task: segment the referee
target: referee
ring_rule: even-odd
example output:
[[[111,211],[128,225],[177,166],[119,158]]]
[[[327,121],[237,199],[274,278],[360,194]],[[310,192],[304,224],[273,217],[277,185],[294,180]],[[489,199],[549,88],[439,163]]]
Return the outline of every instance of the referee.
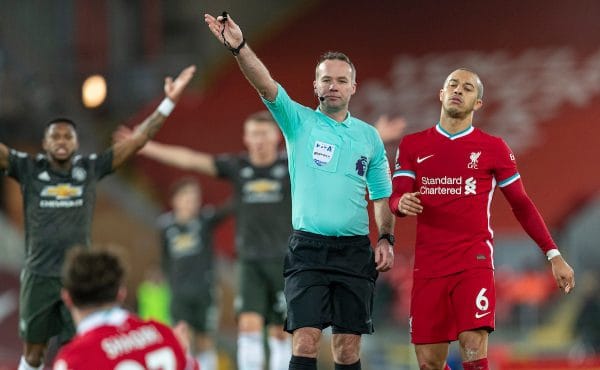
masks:
[[[284,264],[285,294],[288,309],[285,330],[293,334],[293,352],[289,370],[316,370],[316,360],[322,329],[332,325],[333,339],[332,347],[336,370],[357,370],[361,368],[359,356],[361,335],[373,333],[372,313],[373,293],[378,271],[387,271],[393,266],[393,217],[386,204],[391,191],[389,168],[383,144],[375,128],[351,115],[348,110],[349,101],[356,90],[356,70],[346,55],[338,52],[329,52],[321,56],[316,67],[314,91],[320,103],[316,111],[301,105],[291,99],[280,85],[271,78],[270,73],[246,43],[239,27],[230,17],[214,17],[207,14],[205,20],[213,34],[233,53],[244,75],[256,89],[275,118],[285,138],[288,153],[292,195],[292,225],[294,230]],[[374,213],[380,236],[376,248],[372,249],[368,238],[369,224],[366,195],[367,191],[374,204]]]

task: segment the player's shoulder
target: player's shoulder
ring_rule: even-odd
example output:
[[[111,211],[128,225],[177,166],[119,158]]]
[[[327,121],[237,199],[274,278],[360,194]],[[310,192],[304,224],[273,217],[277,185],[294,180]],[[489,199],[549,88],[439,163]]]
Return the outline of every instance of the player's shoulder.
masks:
[[[99,344],[102,338],[95,332],[93,331],[81,336],[77,336],[61,348],[54,363],[53,370],[76,370],[88,368],[90,362],[98,364],[101,359],[99,359]]]
[[[287,152],[282,150],[283,151],[279,151],[277,159],[280,163],[284,163],[287,164],[288,162],[288,157]]]
[[[217,209],[214,205],[210,204],[204,204],[200,210],[199,214],[198,219],[200,222],[204,222],[213,218],[216,214]]]
[[[501,140],[501,138],[490,133],[482,129],[477,127],[473,127],[473,134],[479,138],[488,140],[493,141]]]
[[[164,229],[168,227],[173,224],[175,219],[174,216],[173,212],[169,211],[169,212],[162,213],[162,214],[158,216],[156,220],[156,224],[158,228]]]
[[[489,144],[490,145],[495,145],[503,147],[506,146],[505,141],[499,136],[494,135],[487,132],[479,128],[474,128],[473,134],[477,137],[477,139],[485,142]]]
[[[401,142],[402,146],[413,145],[416,143],[420,143],[428,139],[431,135],[435,133],[435,128],[431,127],[423,130],[407,134],[402,137]]]
[[[225,153],[221,153],[215,156],[215,158],[216,162],[235,163],[239,163],[245,157],[247,157],[247,153],[243,152],[237,153],[233,153],[227,152]]]
[[[9,155],[19,159],[26,159],[31,158],[30,154],[26,152],[20,151],[13,148],[9,148]],[[36,157],[37,159],[37,156],[43,156],[42,154],[38,154]]]

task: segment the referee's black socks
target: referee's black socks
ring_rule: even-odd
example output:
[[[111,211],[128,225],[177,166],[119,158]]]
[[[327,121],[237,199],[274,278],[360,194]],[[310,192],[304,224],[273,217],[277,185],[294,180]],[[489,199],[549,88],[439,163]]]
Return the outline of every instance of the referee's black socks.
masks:
[[[335,363],[335,370],[361,370],[361,363],[359,359],[356,363],[348,365],[346,365]]]
[[[289,366],[289,370],[317,370],[317,363],[316,358],[312,358],[292,355]]]

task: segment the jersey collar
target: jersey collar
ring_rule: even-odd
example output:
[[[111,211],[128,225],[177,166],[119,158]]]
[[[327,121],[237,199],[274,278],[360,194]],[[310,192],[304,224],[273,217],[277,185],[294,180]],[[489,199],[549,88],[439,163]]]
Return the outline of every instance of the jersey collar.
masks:
[[[109,309],[97,311],[87,316],[81,321],[77,327],[78,334],[83,334],[100,326],[108,325],[113,326],[117,326],[122,324],[126,320],[129,315],[127,311],[119,307],[114,307]]]
[[[442,135],[450,139],[451,140],[455,140],[457,139],[468,135],[474,131],[474,127],[472,125],[468,125],[470,126],[464,130],[454,134],[451,134],[442,128],[440,122],[438,122],[435,127],[436,131]]]
[[[338,122],[333,119],[324,113],[320,110],[320,107],[318,107],[314,110],[321,115],[326,119],[328,123],[336,124],[337,125],[341,124],[347,127],[351,126],[352,121],[352,117],[350,111],[348,111],[346,117],[342,122]]]

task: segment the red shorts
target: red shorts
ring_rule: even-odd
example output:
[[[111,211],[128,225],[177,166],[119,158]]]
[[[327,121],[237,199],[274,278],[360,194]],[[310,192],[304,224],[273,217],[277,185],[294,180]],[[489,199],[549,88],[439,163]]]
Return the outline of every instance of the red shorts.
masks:
[[[435,278],[418,278],[414,280],[412,294],[409,323],[412,343],[417,344],[443,343],[457,340],[458,334],[464,331],[478,329],[486,329],[493,332],[495,325],[495,309],[496,305],[494,279],[494,271],[490,269],[472,269],[452,275]]]

